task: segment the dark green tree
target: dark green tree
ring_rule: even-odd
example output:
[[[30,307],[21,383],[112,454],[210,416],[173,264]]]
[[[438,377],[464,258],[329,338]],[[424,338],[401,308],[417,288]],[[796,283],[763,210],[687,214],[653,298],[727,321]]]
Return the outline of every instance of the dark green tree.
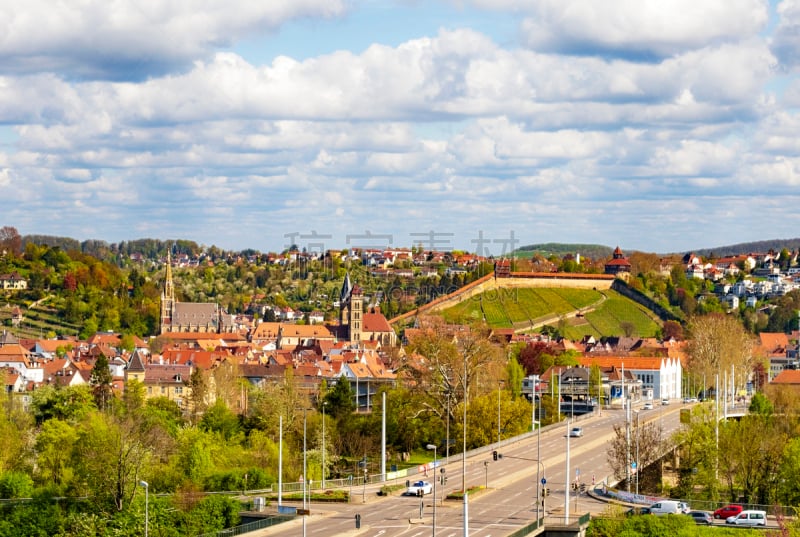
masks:
[[[92,388],[92,392],[96,406],[102,411],[106,411],[111,403],[113,396],[113,377],[110,369],[108,360],[104,354],[100,354],[97,359],[92,369],[90,379],[90,385]]]
[[[340,377],[332,389],[328,390],[324,400],[327,404],[326,408],[330,415],[336,418],[352,414],[356,407],[353,391],[347,379]]]

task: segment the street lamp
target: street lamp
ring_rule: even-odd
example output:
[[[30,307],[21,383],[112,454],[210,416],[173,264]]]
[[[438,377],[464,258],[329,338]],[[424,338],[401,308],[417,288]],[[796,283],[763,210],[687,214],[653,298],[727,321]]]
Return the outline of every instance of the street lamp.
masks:
[[[434,451],[433,472],[434,477],[433,484],[433,508],[432,531],[432,537],[435,537],[436,533],[436,484],[437,478],[436,471],[437,463],[437,446],[433,444],[427,444],[426,449]]]
[[[500,379],[498,387],[498,406],[497,437],[497,441],[499,445],[501,435],[501,391],[503,384],[504,386],[504,381]]]
[[[326,472],[325,459],[326,444],[325,443],[325,407],[327,404],[327,402],[323,400],[322,407],[322,479],[322,490],[325,491],[325,476]]]
[[[307,448],[306,444],[307,422],[306,410],[304,407],[303,439],[303,489],[302,493],[303,499],[302,532],[303,537],[306,537],[306,514],[307,510],[306,497],[306,493],[308,477],[307,468]]]
[[[140,481],[139,484],[141,486],[145,489],[145,496],[146,500],[145,511],[145,537],[148,537],[149,527],[149,484],[145,481]]]
[[[640,415],[638,409],[636,412],[636,469],[636,494],[638,497],[639,491],[639,483],[641,468],[639,457],[639,446],[640,426],[639,421]]]
[[[537,524],[540,519],[539,513],[539,509],[541,501],[540,494],[541,487],[545,486],[541,482],[542,477],[539,472],[540,466],[543,466],[541,459],[540,443],[541,435],[541,414],[540,416],[540,420],[535,422],[537,426],[537,483],[536,487],[537,495],[537,506],[536,510],[537,520]]]

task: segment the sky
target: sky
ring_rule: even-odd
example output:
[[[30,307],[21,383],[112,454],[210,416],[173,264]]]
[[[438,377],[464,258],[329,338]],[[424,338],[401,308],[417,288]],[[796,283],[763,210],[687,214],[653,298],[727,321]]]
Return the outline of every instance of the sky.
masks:
[[[309,250],[421,246],[501,256],[522,245],[552,242],[594,244],[665,254],[753,241],[800,237],[800,0],[266,0],[0,0],[0,226],[15,226],[19,232],[118,242],[137,238],[184,239],[232,250],[280,251],[293,243]]]

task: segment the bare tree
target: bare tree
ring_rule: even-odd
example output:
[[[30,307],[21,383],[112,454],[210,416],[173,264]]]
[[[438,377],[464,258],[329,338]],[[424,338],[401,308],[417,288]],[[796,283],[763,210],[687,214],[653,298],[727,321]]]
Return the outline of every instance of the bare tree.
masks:
[[[10,254],[15,256],[20,254],[22,250],[22,239],[16,228],[9,226],[3,226],[0,230],[0,256],[4,253]]]
[[[734,317],[723,314],[715,313],[706,315],[693,317],[689,324],[690,337],[688,350],[690,358],[689,367],[693,374],[705,376],[706,380],[706,387],[712,384],[717,374],[730,373],[732,365],[741,376],[737,375],[738,380],[744,379],[752,370],[755,361],[753,353],[754,347],[754,339],[744,328],[742,324]]]
[[[616,478],[623,480],[629,476],[628,468],[632,468],[632,463],[636,463],[636,468],[639,475],[639,491],[654,491],[660,480],[660,471],[651,465],[662,456],[664,446],[663,431],[661,427],[655,423],[642,423],[635,421],[614,425],[614,436],[610,442],[607,459]]]

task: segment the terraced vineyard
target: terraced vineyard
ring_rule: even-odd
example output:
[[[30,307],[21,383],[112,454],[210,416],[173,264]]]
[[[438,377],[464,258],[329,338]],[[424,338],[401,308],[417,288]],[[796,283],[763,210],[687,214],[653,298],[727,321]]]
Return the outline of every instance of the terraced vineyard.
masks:
[[[646,309],[611,290],[601,291],[573,288],[514,288],[494,290],[468,299],[457,305],[443,311],[442,315],[450,322],[485,319],[490,326],[498,328],[522,328],[547,324],[558,326],[563,335],[571,339],[580,339],[585,335],[603,336],[624,335],[627,331],[643,337],[656,335],[660,327],[654,316]]]
[[[60,318],[57,311],[43,304],[39,304],[29,308],[26,304],[16,304],[22,310],[24,317],[22,322],[19,326],[13,327],[8,326],[11,316],[11,312],[15,304],[4,303],[0,309],[0,324],[18,338],[44,338],[54,335],[77,335],[80,330],[78,326],[67,322]]]

